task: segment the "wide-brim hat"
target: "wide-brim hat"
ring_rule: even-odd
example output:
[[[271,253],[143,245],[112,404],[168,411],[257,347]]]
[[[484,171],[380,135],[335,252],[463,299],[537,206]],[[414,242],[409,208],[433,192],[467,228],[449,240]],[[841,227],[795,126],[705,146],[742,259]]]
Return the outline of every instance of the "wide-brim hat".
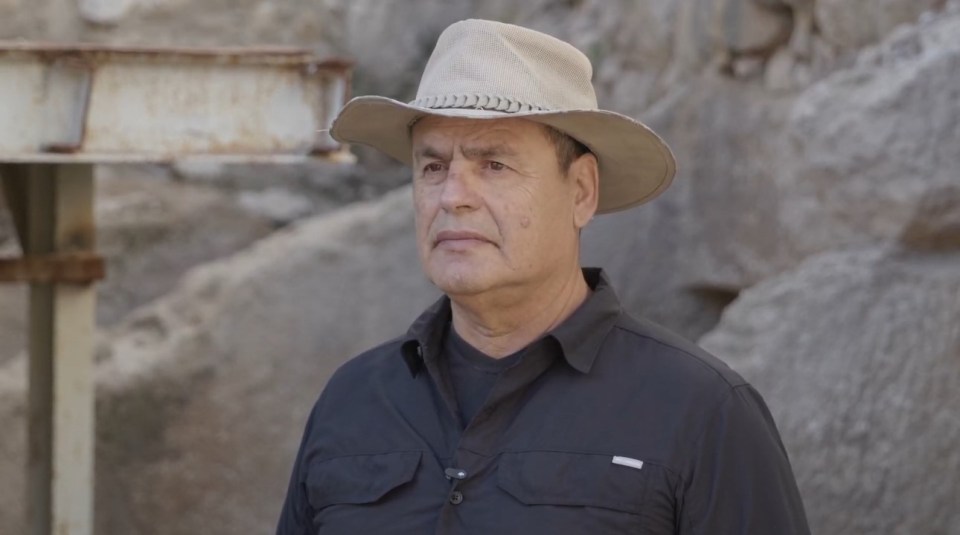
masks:
[[[651,200],[666,189],[675,175],[676,165],[671,151],[661,138],[643,123],[621,114],[599,109],[591,82],[592,68],[589,59],[572,45],[548,35],[518,26],[485,20],[466,20],[452,24],[441,34],[425,68],[415,100],[407,103],[380,96],[361,96],[350,100],[340,112],[331,127],[331,136],[341,142],[369,145],[408,165],[412,162],[411,127],[424,116],[467,117],[480,120],[516,117],[547,125],[568,135],[585,145],[598,158],[600,177],[598,214],[626,209]]]

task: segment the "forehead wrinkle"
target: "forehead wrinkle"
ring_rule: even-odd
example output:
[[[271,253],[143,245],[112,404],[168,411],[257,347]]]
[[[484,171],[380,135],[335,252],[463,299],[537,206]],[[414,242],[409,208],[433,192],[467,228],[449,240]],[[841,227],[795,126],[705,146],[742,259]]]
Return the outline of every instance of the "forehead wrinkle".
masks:
[[[517,153],[511,146],[503,142],[489,145],[465,146],[460,146],[460,152],[465,158],[473,160],[482,160],[505,156],[512,156]]]
[[[414,149],[414,160],[433,159],[448,161],[454,157],[451,151],[455,150],[469,160],[486,159],[501,157],[516,157],[519,153],[514,144],[523,140],[526,128],[517,128],[518,123],[529,123],[523,119],[499,119],[487,122],[474,119],[449,119],[438,120],[427,117],[413,126],[411,133],[420,130]],[[528,124],[539,126],[535,123]]]
[[[414,159],[418,161],[424,159],[429,159],[446,160],[447,158],[443,152],[435,147],[429,145],[425,145],[417,149],[414,155]]]

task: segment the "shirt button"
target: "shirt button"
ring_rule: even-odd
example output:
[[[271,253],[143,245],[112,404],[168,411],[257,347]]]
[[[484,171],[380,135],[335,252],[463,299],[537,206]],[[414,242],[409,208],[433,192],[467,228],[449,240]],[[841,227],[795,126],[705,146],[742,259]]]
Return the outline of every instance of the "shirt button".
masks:
[[[449,500],[451,504],[456,505],[460,504],[463,500],[463,496],[462,492],[458,491],[453,491],[450,496]]]

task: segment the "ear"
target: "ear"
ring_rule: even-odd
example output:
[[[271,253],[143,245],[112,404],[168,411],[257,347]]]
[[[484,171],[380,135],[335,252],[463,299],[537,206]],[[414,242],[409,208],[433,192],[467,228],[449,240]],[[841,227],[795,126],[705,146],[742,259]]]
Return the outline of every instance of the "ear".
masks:
[[[597,157],[591,153],[585,153],[578,158],[571,164],[568,174],[574,188],[574,223],[577,230],[585,227],[595,214],[598,205],[599,195],[599,170]]]

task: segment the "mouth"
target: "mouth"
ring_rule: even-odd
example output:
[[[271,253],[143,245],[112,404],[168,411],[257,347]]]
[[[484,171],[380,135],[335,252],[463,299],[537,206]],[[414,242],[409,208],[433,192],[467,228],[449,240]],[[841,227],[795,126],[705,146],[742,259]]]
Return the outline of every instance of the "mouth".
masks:
[[[476,232],[465,230],[446,230],[438,233],[434,239],[434,247],[444,246],[457,248],[483,244],[493,244],[493,242],[481,234]]]

